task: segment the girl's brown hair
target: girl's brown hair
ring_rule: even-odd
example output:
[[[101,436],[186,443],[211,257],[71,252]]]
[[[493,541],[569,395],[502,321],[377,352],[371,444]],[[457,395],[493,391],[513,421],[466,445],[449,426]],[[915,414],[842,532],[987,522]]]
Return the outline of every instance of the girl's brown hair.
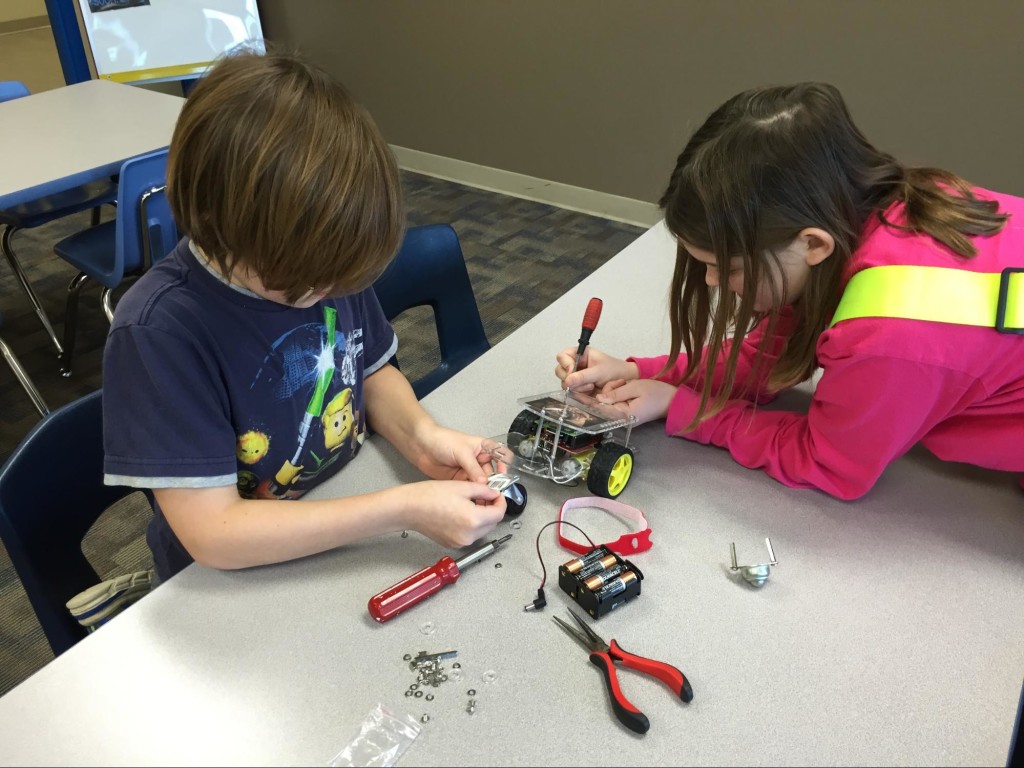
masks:
[[[679,240],[714,253],[719,274],[728,275],[732,259],[742,257],[744,286],[758,286],[763,276],[781,272],[778,256],[806,227],[822,228],[836,240],[833,255],[813,268],[802,295],[793,307],[799,321],[767,378],[769,389],[777,390],[806,380],[816,368],[815,345],[839,303],[842,274],[871,216],[876,215],[886,224],[882,214],[893,202],[904,202],[906,223],[898,228],[928,235],[964,258],[976,253],[970,237],[997,233],[1007,221],[995,202],[978,199],[966,181],[940,169],[904,167],[891,156],[873,147],[856,127],[838,89],[825,83],[803,83],[786,87],[763,87],[736,95],[712,113],[692,137],[680,155],[661,202],[667,227]],[[753,288],[737,298],[724,279],[715,292],[706,285],[706,266],[693,257],[679,244],[670,295],[671,349],[667,371],[684,349],[687,357],[684,381],[695,381],[702,360],[708,383],[731,333],[737,341],[762,319],[767,329],[749,381],[739,383],[741,388],[753,386],[784,302],[787,286],[766,281],[772,288],[772,310],[765,315],[755,312]],[[740,343],[730,345],[720,389],[713,393],[705,386],[692,428],[701,420],[719,411],[734,389]]]
[[[287,301],[295,302],[313,290],[347,295],[368,287],[395,255],[403,229],[400,180],[394,157],[370,115],[331,76],[291,55],[273,52],[262,55],[248,51],[221,58],[194,87],[184,106],[173,133],[168,162],[168,195],[177,224],[227,276],[240,264],[259,277],[265,288],[283,292]]]

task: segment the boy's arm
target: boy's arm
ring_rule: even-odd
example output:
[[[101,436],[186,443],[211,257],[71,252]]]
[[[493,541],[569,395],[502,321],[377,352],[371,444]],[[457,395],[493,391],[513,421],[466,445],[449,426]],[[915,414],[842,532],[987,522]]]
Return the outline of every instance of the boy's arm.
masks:
[[[431,477],[450,479],[458,474],[460,457],[466,475],[472,471],[481,482],[418,483],[402,485],[370,493],[334,499],[290,501],[241,498],[234,486],[207,488],[154,488],[155,497],[176,536],[196,561],[211,568],[230,569],[281,562],[334,548],[361,539],[404,529],[417,530],[447,546],[467,546],[491,529],[504,513],[503,497],[485,485],[486,476],[472,449],[474,438],[439,428],[419,404],[404,374],[387,364],[364,380],[364,397],[368,421],[373,430],[395,444],[409,460]],[[451,461],[440,455],[439,444],[450,450]]]
[[[364,380],[364,397],[368,426],[395,446],[407,460],[429,477],[436,479],[464,478],[484,484],[490,471],[490,456],[483,448],[483,439],[440,427],[419,403],[411,386],[403,374],[393,366],[385,365]]]
[[[364,538],[406,528],[406,515],[412,507],[408,486],[399,486],[368,494],[335,499],[312,501],[259,500],[240,498],[235,485],[210,488],[159,488],[152,490],[157,502],[175,534],[195,561],[212,568],[231,569],[281,562],[327,550]]]

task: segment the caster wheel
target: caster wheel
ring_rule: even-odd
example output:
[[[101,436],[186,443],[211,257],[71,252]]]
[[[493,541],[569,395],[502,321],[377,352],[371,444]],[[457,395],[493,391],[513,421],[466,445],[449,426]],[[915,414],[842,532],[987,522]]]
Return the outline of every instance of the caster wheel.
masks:
[[[512,483],[503,493],[506,499],[506,503],[507,507],[506,516],[518,516],[524,511],[527,503],[527,494],[525,486],[519,483]]]

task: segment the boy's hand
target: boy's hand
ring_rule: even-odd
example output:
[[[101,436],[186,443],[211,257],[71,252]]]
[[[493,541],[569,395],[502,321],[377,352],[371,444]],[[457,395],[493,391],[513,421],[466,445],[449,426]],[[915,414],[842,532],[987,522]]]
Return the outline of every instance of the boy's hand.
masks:
[[[485,484],[489,475],[493,472],[490,455],[483,447],[484,438],[431,424],[417,435],[417,452],[415,464],[425,475],[436,480],[460,479]]]
[[[506,501],[502,495],[485,484],[466,482],[462,480],[425,481],[405,486],[414,496],[409,505],[410,510],[405,527],[419,532],[445,547],[461,548],[472,544],[486,535],[502,520],[506,512]]]
[[[613,357],[591,347],[586,349],[580,359],[578,369],[574,370],[576,347],[568,347],[557,354],[555,374],[562,382],[563,388],[571,389],[582,392],[588,392],[596,389],[600,390],[610,383],[637,379],[639,370],[636,364]]]

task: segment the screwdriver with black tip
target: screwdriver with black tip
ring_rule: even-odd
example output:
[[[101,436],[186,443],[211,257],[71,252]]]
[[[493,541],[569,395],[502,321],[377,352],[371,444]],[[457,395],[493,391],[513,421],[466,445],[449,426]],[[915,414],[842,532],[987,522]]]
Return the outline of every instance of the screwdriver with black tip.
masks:
[[[578,341],[578,346],[573,367],[567,375],[571,374],[578,370],[581,357],[589,343],[592,334],[596,327],[600,317],[603,306],[603,303],[601,299],[594,297],[588,303],[582,322],[581,335]],[[570,388],[566,387],[566,396]]]
[[[415,573],[372,597],[368,603],[368,610],[372,618],[380,623],[385,622],[426,599],[440,590],[444,586],[455,583],[463,570],[494,552],[497,548],[512,538],[512,534],[508,534],[501,538],[493,540],[475,549],[457,561],[449,556],[444,556],[436,563]]]

